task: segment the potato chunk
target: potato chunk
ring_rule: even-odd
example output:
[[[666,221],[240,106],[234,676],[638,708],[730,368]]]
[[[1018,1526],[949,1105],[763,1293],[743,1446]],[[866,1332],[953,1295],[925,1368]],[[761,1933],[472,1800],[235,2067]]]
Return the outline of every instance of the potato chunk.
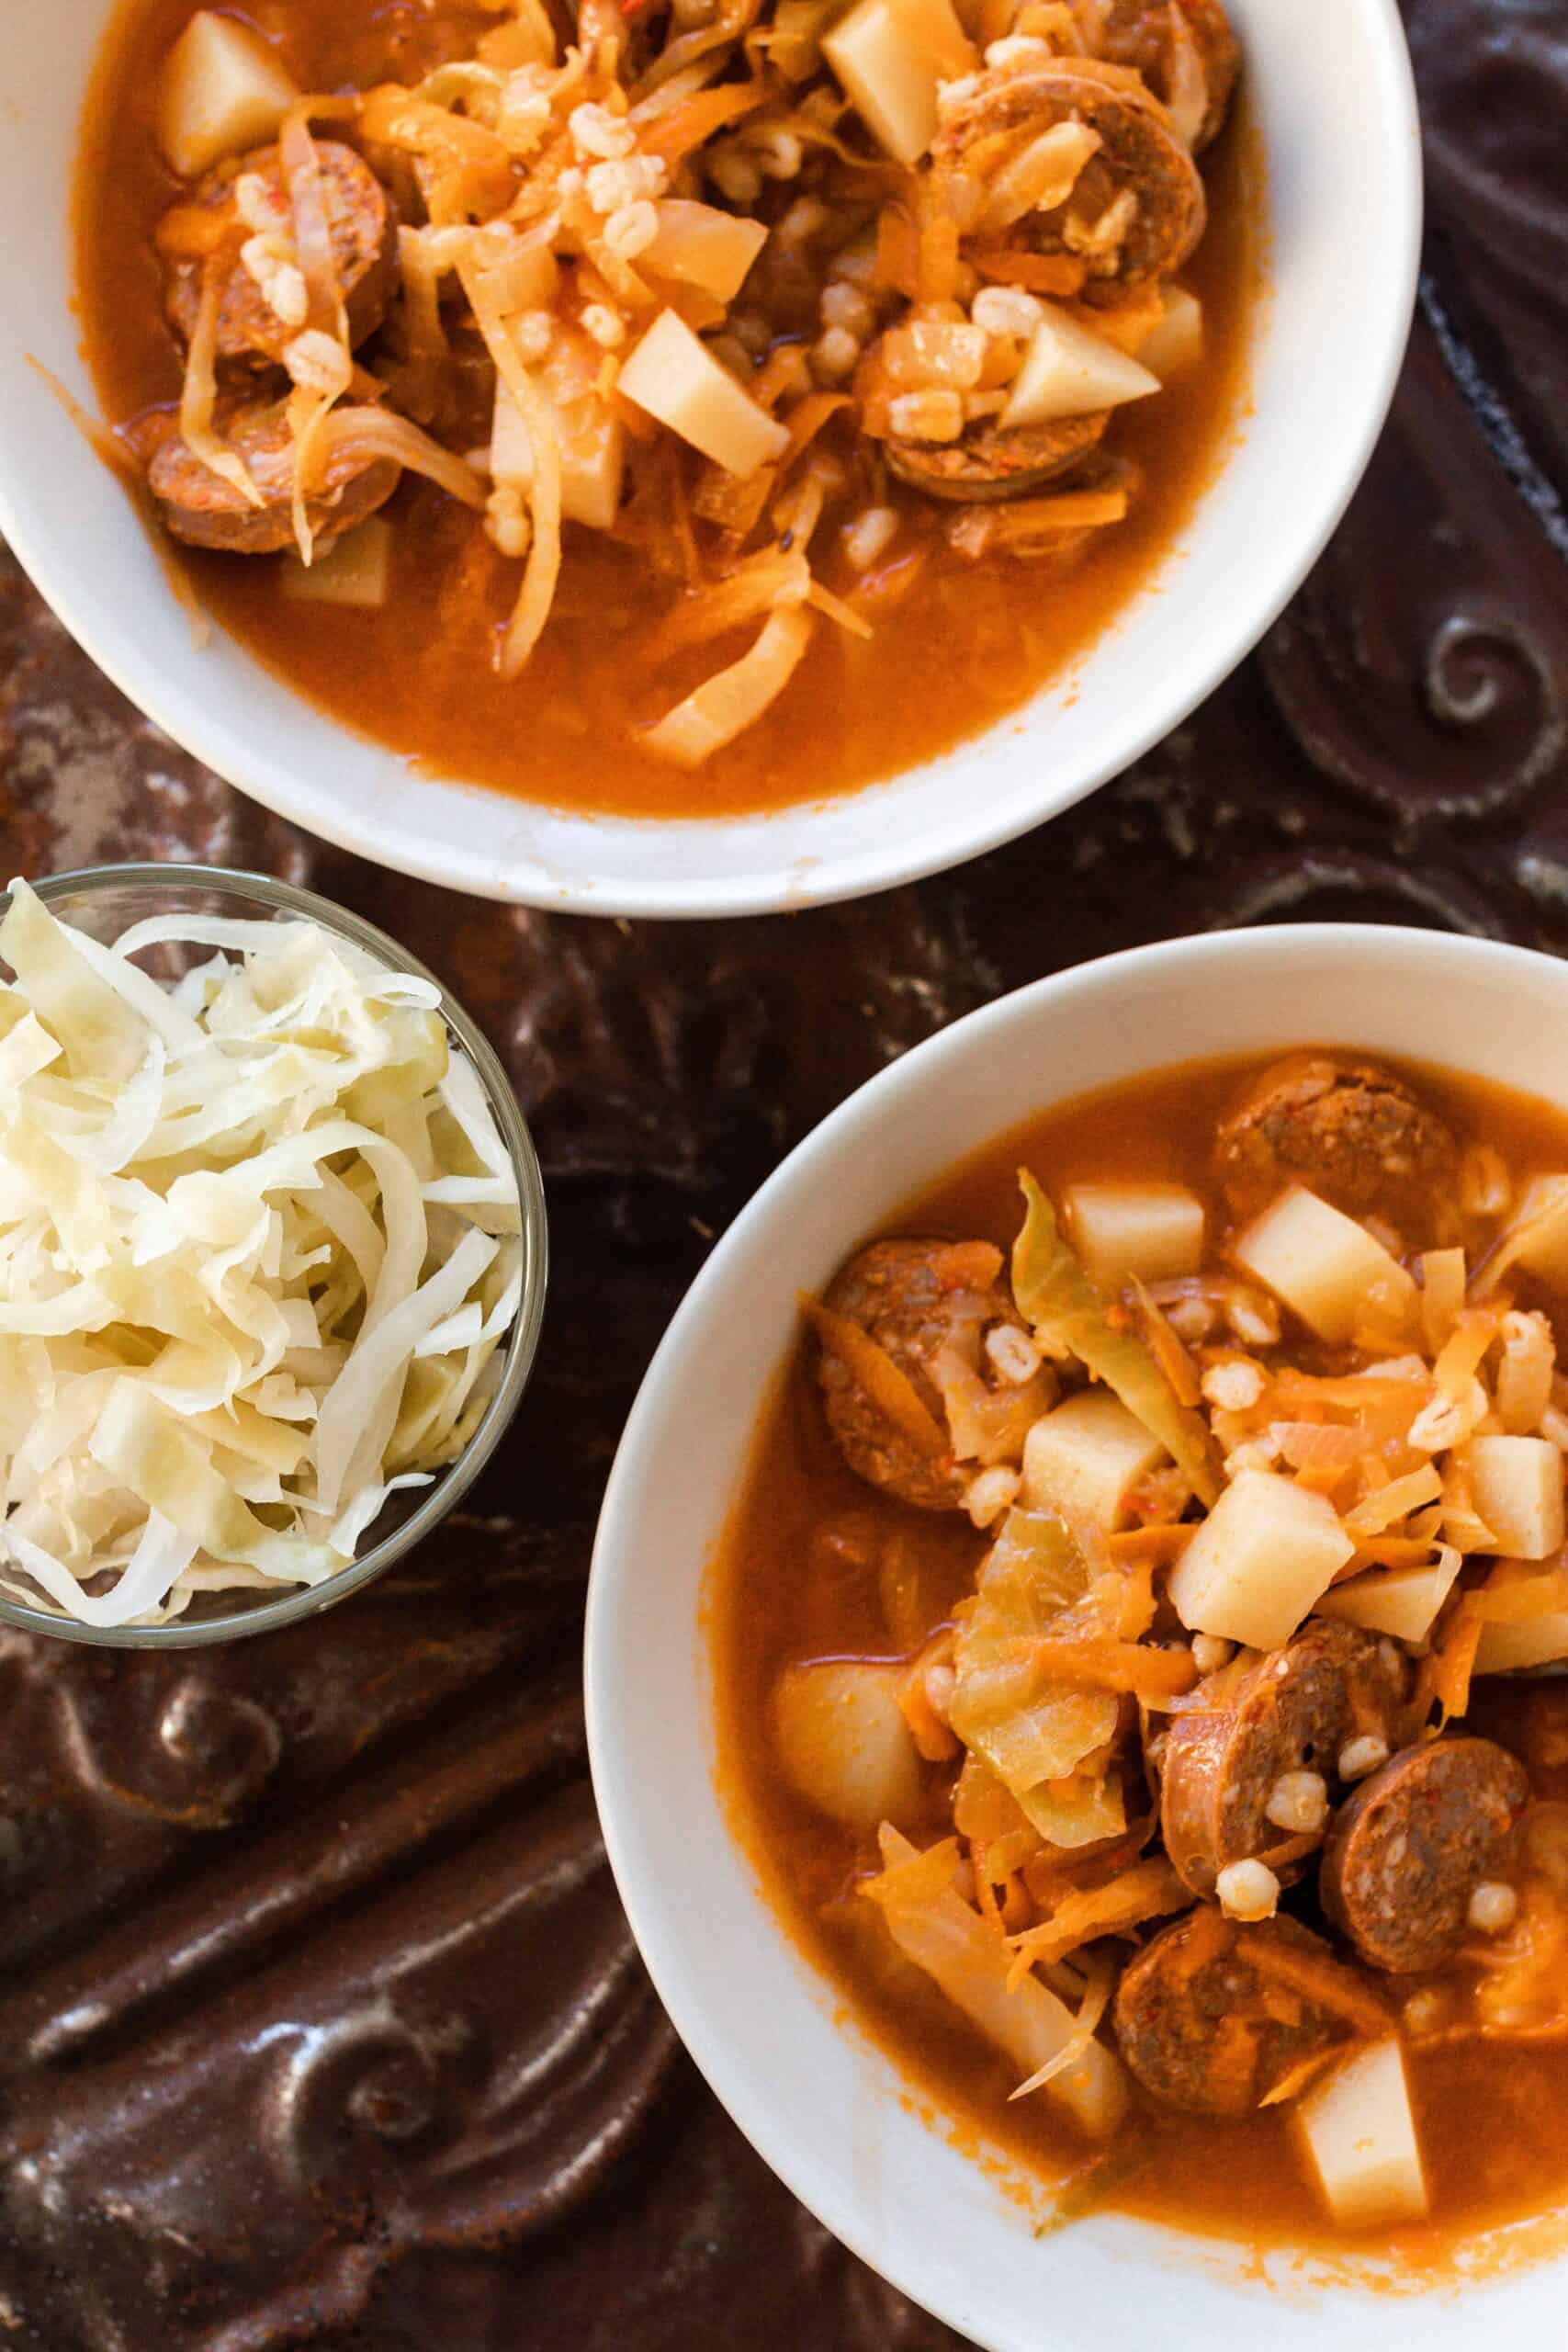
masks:
[[[1232,1250],[1236,1263],[1269,1289],[1321,1338],[1335,1341],[1349,1340],[1369,1305],[1379,1306],[1387,1314],[1412,1314],[1418,1299],[1415,1282],[1395,1259],[1359,1223],[1303,1187],[1288,1190],[1244,1230]]]
[[[1295,2117],[1302,2148],[1333,2219],[1343,2228],[1367,2228],[1424,2218],[1428,2209],[1427,2193],[1400,2044],[1391,2039],[1357,2051],[1302,2098]]]
[[[1160,379],[1138,360],[1047,301],[1041,306],[1044,313],[1031,340],[999,421],[1003,431],[1094,413],[1160,390]]]
[[[156,130],[158,144],[175,171],[184,179],[197,179],[220,159],[263,143],[274,136],[286,111],[301,94],[272,48],[256,31],[226,15],[204,9],[194,16],[167,54],[160,78]]]
[[[616,390],[736,477],[746,477],[782,456],[789,436],[720,365],[674,311],[666,310],[655,322],[621,368]]]
[[[769,234],[767,224],[689,199],[665,198],[657,203],[658,233],[640,258],[642,266],[653,273],[697,287],[727,305],[738,294]]]
[[[1518,1251],[1517,1262],[1555,1288],[1568,1287],[1568,1227],[1559,1226],[1529,1241]],[[1568,1175],[1548,1174],[1536,1177],[1527,1186],[1510,1223],[1510,1230],[1528,1224],[1559,1202],[1568,1185]]]
[[[900,164],[912,166],[929,149],[936,130],[938,85],[971,73],[979,62],[948,0],[860,0],[821,42],[822,51],[845,92],[875,140]]]
[[[374,515],[336,541],[307,568],[297,556],[286,555],[280,560],[281,593],[292,601],[330,604],[358,609],[379,609],[387,603],[390,591],[393,548],[391,525],[382,515]]]
[[[1168,1589],[1171,1602],[1189,1629],[1264,1649],[1279,1648],[1289,1639],[1354,1552],[1352,1541],[1327,1499],[1272,1473],[1247,1470],[1230,1482],[1170,1574]]]
[[[1412,1643],[1423,1642],[1457,1577],[1461,1562],[1457,1552],[1449,1564],[1383,1571],[1359,1577],[1323,1594],[1316,1604],[1316,1613]]]
[[[1545,1439],[1529,1436],[1493,1435],[1473,1437],[1460,1453],[1469,1473],[1476,1512],[1497,1539],[1500,1551],[1523,1560],[1541,1560],[1560,1548],[1564,1540],[1563,1458],[1556,1447]]]
[[[567,331],[557,334],[539,371],[539,379],[553,409],[560,454],[562,517],[600,531],[613,528],[619,514],[624,469],[625,426],[596,390],[598,355],[587,338]],[[527,427],[503,382],[498,379],[492,419],[491,469],[495,483],[526,488],[533,476],[533,453]]]
[[[1165,1448],[1113,1394],[1101,1387],[1077,1394],[1035,1422],[1025,1442],[1023,1454],[1023,1498],[1028,1507],[1090,1521],[1109,1532],[1123,1527],[1131,1517],[1126,1497],[1141,1477],[1169,1458]]]
[[[908,1821],[919,1800],[921,1770],[918,1752],[897,1700],[900,1670],[897,1666],[832,1660],[788,1666],[773,1694],[773,1730],[781,1763],[791,1786],[813,1806],[857,1832],[869,1832],[884,1820]]]
[[[1568,1657],[1568,1612],[1556,1612],[1517,1623],[1488,1623],[1483,1626],[1473,1669],[1481,1675],[1508,1672],[1552,1663]]]
[[[1198,1195],[1175,1183],[1087,1182],[1067,1186],[1063,1196],[1065,1222],[1074,1249],[1097,1280],[1113,1288],[1134,1277],[1146,1283],[1196,1274],[1202,1257],[1205,1210]]]
[[[1164,384],[1199,366],[1204,355],[1204,332],[1201,304],[1197,297],[1185,288],[1168,284],[1161,288],[1162,316],[1137,347],[1136,357]]]

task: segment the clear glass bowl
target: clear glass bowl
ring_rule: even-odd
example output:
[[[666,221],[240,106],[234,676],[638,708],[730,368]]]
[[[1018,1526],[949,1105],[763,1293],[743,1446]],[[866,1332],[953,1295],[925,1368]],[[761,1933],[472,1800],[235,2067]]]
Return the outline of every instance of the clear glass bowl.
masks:
[[[90,1627],[44,1608],[28,1608],[0,1593],[0,1622],[33,1633],[118,1648],[189,1648],[276,1629],[339,1602],[372,1581],[434,1531],[478,1479],[515,1414],[529,1376],[542,1323],[547,1274],[547,1233],[542,1179],[528,1129],[502,1066],[481,1032],[431,972],[385,933],[328,900],[270,876],[199,866],[130,864],[60,875],[35,882],[37,892],[55,915],[101,940],[110,941],[133,923],[157,915],[186,914],[286,922],[305,917],[371,954],[391,969],[432,981],[441,991],[441,1010],[450,1033],[474,1064],[516,1174],[522,1215],[523,1290],[517,1320],[507,1343],[501,1384],[466,1450],[428,1488],[394,1498],[373,1526],[355,1561],[321,1585],[288,1589],[277,1595],[198,1594],[186,1615],[164,1626]],[[9,904],[8,894],[0,889],[0,916]]]

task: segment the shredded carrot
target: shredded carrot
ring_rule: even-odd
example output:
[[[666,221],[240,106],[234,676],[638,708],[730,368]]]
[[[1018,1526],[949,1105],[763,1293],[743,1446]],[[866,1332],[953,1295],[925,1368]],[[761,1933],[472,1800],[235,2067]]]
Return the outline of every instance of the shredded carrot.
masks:
[[[789,437],[781,463],[781,469],[787,469],[816,436],[831,415],[852,405],[847,394],[818,391],[810,393],[796,402],[784,422]]]
[[[955,299],[959,281],[960,237],[957,224],[933,199],[928,185],[921,190],[925,198],[917,234],[916,300],[924,302],[947,302]]]
[[[231,204],[218,206],[182,204],[172,207],[159,220],[153,231],[153,243],[159,253],[172,259],[205,259],[240,233],[236,213]]]
[[[1188,1408],[1196,1407],[1202,1397],[1199,1372],[1190,1355],[1141,1280],[1134,1273],[1130,1284],[1145,1337],[1179,1404]],[[1113,501],[1121,497],[1121,512],[1108,519],[1119,519],[1125,509],[1124,493],[1099,493]],[[1054,500],[1036,503],[1056,506],[1063,502]]]
[[[1135,1643],[1100,1637],[1077,1642],[1048,1639],[1031,1644],[1029,1655],[1039,1675],[1044,1679],[1089,1686],[1156,1700],[1186,1693],[1198,1681],[1198,1671],[1189,1651],[1167,1651]]]
[[[1431,1561],[1433,1547],[1430,1540],[1385,1536],[1358,1546],[1345,1567],[1338,1572],[1333,1581],[1337,1585],[1369,1568],[1402,1568],[1426,1566]]]
[[[976,248],[967,256],[982,277],[995,282],[1017,285],[1041,294],[1069,297],[1078,294],[1087,277],[1087,264],[1077,257],[1065,254],[1043,254],[1008,249]]]
[[[1316,1850],[1322,1841],[1320,1837],[1303,1833],[1285,1839],[1259,1854],[1257,1859],[1272,1871],[1278,1871],[1289,1867]]]
[[[1247,1962],[1257,1972],[1293,1992],[1317,2008],[1342,2018],[1369,2039],[1385,2035],[1391,2030],[1390,2015],[1380,2000],[1343,1964],[1269,1937],[1256,1938],[1247,1949]]]
[[[1195,1524],[1167,1522],[1111,1534],[1106,1540],[1112,1559],[1131,1565],[1147,1563],[1153,1566],[1167,1565],[1179,1557],[1198,1531]]]
[[[1124,1933],[1148,1919],[1190,1906],[1194,1898],[1166,1860],[1153,1859],[1140,1861],[1100,1887],[1070,1891],[1043,1923],[1013,1937],[1014,1960],[1010,1983],[1016,1983],[1031,1967],[1061,1960],[1088,1941],[1105,1935]]]
[[[884,207],[878,219],[874,278],[879,287],[914,299],[918,283],[919,263],[919,239],[913,217],[904,204],[889,203]]]
[[[933,1461],[949,1452],[946,1435],[907,1375],[893,1359],[860,1325],[813,1299],[802,1298],[801,1308],[824,1347],[842,1363],[867,1396],[916,1450]]]
[[[638,147],[641,153],[662,160],[671,169],[708,141],[718,130],[751,112],[762,103],[766,94],[761,85],[744,83],[699,91],[639,130]]]
[[[853,607],[829,591],[818,581],[814,580],[805,600],[850,634],[863,640],[871,640],[874,633],[872,628]]]
[[[1298,2097],[1327,2065],[1338,2060],[1343,2055],[1343,2045],[1331,2043],[1310,2052],[1296,2062],[1258,2103],[1262,2109],[1285,2103]]]
[[[960,1742],[934,1711],[925,1688],[924,1669],[927,1660],[924,1655],[900,1679],[896,1691],[897,1704],[921,1757],[929,1762],[951,1761],[960,1751]]]
[[[805,346],[797,344],[780,345],[770,355],[750,386],[750,396],[759,405],[771,412],[784,394],[793,391],[805,391],[810,383],[809,359]]]
[[[1465,1715],[1475,1657],[1485,1621],[1479,1594],[1464,1594],[1422,1666],[1416,1697],[1423,1713],[1435,1701],[1440,1708],[1439,1729],[1453,1717]]]

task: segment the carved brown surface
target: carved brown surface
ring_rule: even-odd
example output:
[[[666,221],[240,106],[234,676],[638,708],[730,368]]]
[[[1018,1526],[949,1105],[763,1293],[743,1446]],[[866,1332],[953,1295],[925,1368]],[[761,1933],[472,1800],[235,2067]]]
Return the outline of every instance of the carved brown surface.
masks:
[[[120,1657],[0,1635],[0,2342],[24,2352],[514,2352],[523,2346],[598,2352],[931,2352],[955,2342],[837,2248],[739,2142],[678,2051],[643,1978],[610,1886],[586,1782],[576,1655],[592,1521],[615,1441],[648,1355],[708,1246],[777,1159],[860,1080],[964,1011],[1037,975],[1123,944],[1214,925],[1327,915],[1450,926],[1568,950],[1568,187],[1560,165],[1568,62],[1554,0],[1417,0],[1410,23],[1427,115],[1431,210],[1422,313],[1389,430],[1335,544],[1258,654],[1188,723],[1120,782],[1045,831],[957,873],[853,907],[767,922],[665,928],[478,908],[354,863],[241,800],[126,708],[0,558],[0,847],[7,874],[137,855],[271,866],[363,910],[444,971],[491,1028],[532,1115],[550,1188],[557,1273],[537,1376],[510,1442],[464,1513],[419,1557],[342,1611],[273,1640],[181,1660]]]

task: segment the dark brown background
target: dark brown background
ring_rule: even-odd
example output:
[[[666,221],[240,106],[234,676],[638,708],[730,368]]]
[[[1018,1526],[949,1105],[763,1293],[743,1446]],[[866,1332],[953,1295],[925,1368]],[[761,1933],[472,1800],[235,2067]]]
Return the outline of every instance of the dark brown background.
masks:
[[[353,863],[236,798],[117,699],[7,563],[0,571],[0,854],[6,875],[142,856],[272,867],[365,910],[436,967],[490,1026],[533,1120],[550,1189],[556,1278],[536,1378],[511,1442],[466,1512],[414,1563],[318,1625],[188,1661],[120,1657],[0,1634],[0,2342],[21,2352],[260,2352],[307,2340],[325,2352],[919,2352],[955,2342],[845,2256],[739,2141],[675,2046],[633,1954],[605,1869],[585,1773],[577,1652],[591,1535],[602,1484],[642,1367],[705,1251],[775,1160],[854,1085],[892,1057],[997,992],[1105,949],[1210,926],[1326,915],[1438,925],[1568,949],[1568,6],[1537,0],[1416,0],[1410,26],[1427,122],[1429,220],[1420,317],[1393,418],[1366,483],[1324,561],[1256,657],[1161,749],[1073,815],[964,871],[840,910],[689,928],[588,922],[469,903]]]

